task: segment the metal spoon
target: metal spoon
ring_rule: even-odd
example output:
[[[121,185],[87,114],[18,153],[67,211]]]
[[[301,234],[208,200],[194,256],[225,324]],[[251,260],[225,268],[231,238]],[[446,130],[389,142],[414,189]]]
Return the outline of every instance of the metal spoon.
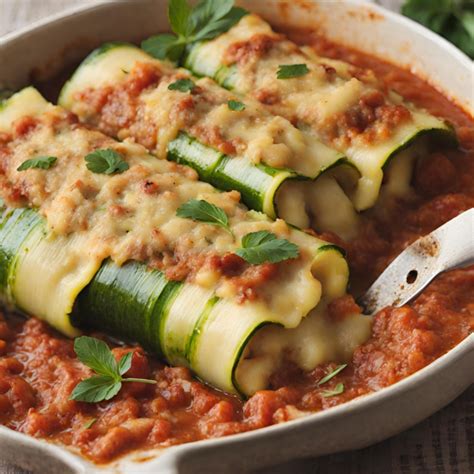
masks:
[[[429,234],[420,238],[410,245],[399,255],[392,262],[378,278],[364,295],[357,300],[362,307],[365,314],[373,314],[388,306],[401,306],[407,303],[416,296],[441,272],[474,263],[474,207],[449,221]]]

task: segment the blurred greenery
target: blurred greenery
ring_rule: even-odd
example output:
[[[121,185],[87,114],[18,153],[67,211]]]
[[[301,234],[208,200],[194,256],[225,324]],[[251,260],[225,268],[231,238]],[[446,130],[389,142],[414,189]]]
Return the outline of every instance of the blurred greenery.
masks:
[[[444,37],[450,41],[472,58],[474,58],[474,0],[406,0],[402,7],[402,13],[429,28]]]

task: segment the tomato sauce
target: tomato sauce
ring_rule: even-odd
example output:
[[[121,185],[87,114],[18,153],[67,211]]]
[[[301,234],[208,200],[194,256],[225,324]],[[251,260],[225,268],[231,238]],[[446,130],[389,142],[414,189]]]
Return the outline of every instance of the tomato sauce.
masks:
[[[375,316],[371,339],[356,350],[347,367],[321,387],[318,382],[339,364],[332,362],[305,374],[290,365],[273,376],[270,389],[258,392],[246,402],[224,394],[197,381],[185,367],[170,368],[150,357],[139,347],[116,346],[113,351],[118,360],[126,351],[134,351],[129,377],[154,378],[157,385],[126,383],[116,398],[106,402],[90,404],[69,400],[70,393],[77,383],[92,373],[75,358],[72,341],[63,337],[35,318],[26,320],[7,315],[0,318],[0,423],[27,434],[65,444],[97,463],[107,462],[131,450],[165,446],[251,430],[292,419],[306,413],[322,410],[388,386],[421,369],[448,351],[470,334],[474,328],[474,266],[443,273],[411,304],[401,308],[386,308]],[[330,43],[313,34],[289,33],[298,42],[312,45],[320,54],[345,60],[363,68],[371,68],[385,84],[416,104],[452,122],[458,133],[462,150],[434,153],[418,166],[413,180],[418,196],[414,201],[398,203],[384,219],[368,214],[360,238],[348,245],[335,236],[328,236],[346,248],[352,271],[352,287],[363,291],[399,252],[418,237],[429,232],[461,212],[474,206],[474,122],[467,114],[430,85],[406,71],[368,55]],[[330,312],[335,317],[354,308],[354,299],[347,297],[335,303]],[[335,389],[343,382],[344,392],[327,397],[324,392]]]

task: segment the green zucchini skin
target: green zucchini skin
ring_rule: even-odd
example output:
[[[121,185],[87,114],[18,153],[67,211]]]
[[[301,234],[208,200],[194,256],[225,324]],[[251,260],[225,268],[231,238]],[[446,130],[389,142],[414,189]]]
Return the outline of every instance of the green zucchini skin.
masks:
[[[174,161],[180,164],[192,167],[197,172],[201,179],[208,182],[212,181],[214,172],[216,168],[225,157],[225,155],[211,148],[204,145],[194,138],[184,132],[180,132],[177,138],[169,143],[167,151],[167,157],[170,161]]]
[[[34,211],[30,209],[8,209],[3,208],[0,220],[0,290],[4,296],[8,297],[9,292],[9,288],[14,277],[14,270],[16,257],[22,245],[34,227],[40,224],[42,220],[40,216]]]
[[[286,179],[297,178],[297,174],[290,170],[273,168],[266,165],[255,165],[244,158],[227,156],[220,152],[202,143],[182,130],[177,137],[168,144],[167,151],[167,158],[172,161],[195,168],[201,180],[205,181],[223,190],[236,190],[240,192],[242,200],[247,206],[255,210],[263,212],[273,218],[277,217],[277,211],[275,201],[277,191]],[[93,63],[105,54],[115,49],[124,48],[134,48],[131,44],[120,42],[112,42],[104,44],[89,54],[80,65],[76,72],[85,67]],[[75,73],[61,92],[58,104],[66,106],[68,90],[74,83]]]
[[[81,329],[94,329],[129,342],[137,342],[160,357],[164,357],[163,345],[169,343],[161,337],[163,318],[168,312],[184,283],[167,280],[163,272],[149,268],[143,263],[131,261],[119,267],[110,260],[106,260],[91,281],[79,294],[75,302],[73,311],[69,317],[74,327]],[[15,278],[15,265],[17,257],[32,231],[38,227],[44,225],[44,219],[33,209],[4,210],[0,218],[0,293],[4,303],[14,307],[15,303],[10,296],[10,288]],[[186,359],[186,354],[178,354],[182,358]]]
[[[138,341],[146,348],[162,356],[162,351],[157,338],[153,336],[158,326],[165,302],[169,300],[172,291],[169,291],[177,285],[167,281],[163,273],[156,270],[147,269],[145,265],[135,262],[129,262],[120,267],[108,260],[103,265],[92,281],[80,294],[76,302],[72,323],[77,326],[97,329],[129,341]]]
[[[240,192],[242,201],[250,208],[264,213],[273,218],[277,217],[277,212],[275,200],[278,189],[287,179],[294,179],[299,176],[291,170],[273,168],[263,164],[256,165],[244,158],[231,157],[217,151],[201,143],[197,139],[181,131],[177,138],[169,143],[167,156],[168,160],[189,166],[196,170],[201,180],[205,181],[222,190],[227,191],[236,190]]]

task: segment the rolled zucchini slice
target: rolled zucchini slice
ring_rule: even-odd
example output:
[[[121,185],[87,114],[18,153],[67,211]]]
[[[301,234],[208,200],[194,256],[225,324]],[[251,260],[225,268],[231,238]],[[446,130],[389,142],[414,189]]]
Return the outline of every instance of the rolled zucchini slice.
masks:
[[[229,393],[248,395],[267,387],[271,374],[280,367],[287,352],[301,367],[310,368],[327,360],[347,358],[348,346],[360,344],[370,333],[370,319],[358,314],[349,319],[362,331],[351,331],[347,338],[347,327],[326,317],[324,308],[327,303],[344,294],[348,279],[348,265],[340,249],[301,231],[289,227],[282,221],[273,222],[262,214],[247,210],[224,193],[196,180],[190,170],[151,156],[139,144],[119,143],[97,132],[74,124],[64,110],[47,103],[34,89],[29,88],[13,96],[0,112],[1,128],[16,138],[5,148],[10,157],[3,172],[11,184],[26,183],[34,196],[24,195],[27,204],[36,208],[4,208],[0,220],[0,293],[5,302],[28,314],[37,316],[68,336],[75,336],[84,328],[98,329],[111,336],[139,343],[171,364],[188,366],[202,379]],[[126,236],[133,232],[132,247],[141,249],[150,243],[148,229],[165,242],[159,251],[174,254],[174,243],[184,235],[190,257],[196,252],[220,257],[236,251],[243,236],[251,232],[267,230],[292,242],[299,248],[299,257],[278,264],[272,277],[260,284],[254,298],[240,299],[230,281],[210,267],[211,275],[204,275],[199,267],[197,276],[175,281],[167,272],[171,264],[163,260],[163,269],[150,268],[148,257],[127,259],[115,251],[116,242],[130,246]],[[233,234],[204,223],[178,217],[175,210],[185,201],[204,198],[229,207],[229,223]],[[122,173],[108,175],[91,171],[85,165],[84,157],[94,149],[117,146],[130,168]],[[92,226],[72,227],[63,233],[52,231],[62,210],[50,203],[64,204],[72,223],[82,222],[83,211],[92,210],[87,217]],[[18,163],[51,152],[57,159],[53,168],[18,171]],[[330,349],[310,355],[304,346],[324,339],[331,333]],[[161,185],[171,187],[151,195],[144,186],[162,176]],[[18,132],[17,121],[26,117],[35,124],[26,135]],[[310,323],[302,338],[294,336],[303,322],[309,317],[322,323]],[[45,195],[38,191],[46,181]],[[184,194],[171,193],[170,189],[180,189]],[[118,208],[118,204],[128,207],[128,213]],[[155,218],[156,226],[147,226]]]
[[[351,196],[355,208],[360,211],[374,206],[379,196],[384,176],[394,156],[409,146],[412,154],[417,155],[416,143],[420,137],[428,134],[444,136],[452,144],[455,140],[452,129],[443,121],[403,101],[393,93],[385,95],[383,103],[373,103],[368,107],[381,112],[371,118],[371,138],[358,123],[350,125],[359,112],[360,104],[368,94],[377,92],[375,79],[362,81],[355,77],[354,68],[343,62],[320,57],[310,50],[298,47],[293,43],[272,31],[271,26],[255,14],[248,14],[227,32],[212,40],[196,44],[187,50],[184,66],[199,76],[211,77],[224,87],[244,96],[249,95],[266,102],[269,93],[273,99],[267,107],[273,112],[296,121],[298,127],[311,130],[323,143],[338,150],[360,171],[360,178]],[[280,65],[306,64],[309,73],[292,78],[278,79],[277,72]],[[254,42],[262,42],[262,48],[245,48]],[[403,120],[397,120],[397,113],[406,116]]]
[[[70,317],[77,295],[90,283],[102,262],[97,258],[86,255],[79,251],[78,238],[48,237],[44,220],[32,209],[3,209],[0,234],[1,256],[2,294],[5,302],[25,313],[34,315],[44,320],[56,329],[69,336],[75,336],[80,333],[70,322]]]
[[[314,135],[298,130],[288,120],[269,114],[255,100],[238,98],[209,80],[192,78],[187,71],[172,68],[170,64],[158,61],[132,45],[120,44],[106,44],[92,53],[81,65],[64,87],[60,95],[59,104],[77,114],[81,120],[121,139],[130,137],[146,146],[154,155],[194,167],[201,179],[221,189],[239,191],[243,202],[252,209],[263,212],[271,218],[281,217],[295,226],[314,228],[318,231],[332,231],[346,238],[353,238],[357,232],[358,216],[352,205],[346,188],[341,181],[347,176],[346,167],[352,168],[351,179],[354,184],[359,177],[358,169],[339,152],[325,145]],[[114,91],[129,91],[135,77],[143,77],[143,71],[154,70],[157,78],[132,98],[133,118],[127,121],[109,120],[108,107],[98,106],[94,98],[101,94],[108,100],[114,101]],[[333,201],[342,204],[330,220],[318,212],[328,200],[326,184],[320,192],[318,178],[323,175],[332,182]],[[195,87],[190,93],[167,89],[177,78],[194,80]],[[227,102],[237,99],[245,101],[245,110],[231,111]],[[293,192],[297,188],[298,208],[294,207]],[[115,111],[120,111],[120,100]],[[211,138],[217,136],[217,142]]]
[[[138,341],[148,350],[162,357],[171,364],[188,366],[202,379],[227,392],[246,396],[266,387],[271,372],[260,374],[257,381],[249,377],[249,371],[262,371],[259,360],[245,359],[244,370],[237,371],[247,347],[262,328],[275,324],[281,328],[274,339],[284,347],[291,342],[285,337],[284,322],[263,303],[248,302],[241,304],[216,296],[213,290],[193,284],[167,280],[162,272],[147,268],[143,263],[129,262],[120,267],[109,260],[101,265],[82,262],[74,252],[75,240],[56,239],[51,243],[45,230],[45,221],[36,211],[29,209],[5,209],[0,222],[0,270],[2,277],[2,296],[6,302],[24,313],[35,315],[66,335],[72,337],[80,334],[79,328],[100,330],[109,335],[129,341]],[[323,245],[316,254],[314,268],[327,286],[327,298],[343,293],[347,277],[347,267],[338,249]],[[355,314],[354,347],[364,341],[370,331],[369,318]],[[340,351],[347,350],[346,343],[335,338],[333,342],[336,352],[330,355],[337,357]],[[280,354],[269,366],[276,371],[280,362]],[[338,333],[345,329],[336,322],[333,329]],[[321,363],[327,359],[323,352],[316,362]],[[322,336],[315,333],[312,337],[317,339]],[[16,236],[14,245],[12,235]],[[320,313],[317,317],[325,319]]]
[[[44,320],[56,329],[72,337],[80,332],[70,324],[70,316],[76,296],[90,283],[101,263],[101,258],[85,250],[80,235],[64,236],[56,236],[48,233],[44,220],[33,209],[7,209],[2,205],[0,227],[0,236],[1,248],[0,252],[1,278],[0,286],[4,301],[25,313],[32,314]],[[15,120],[24,116],[33,116],[42,114],[54,107],[41,98],[35,89],[27,88],[3,102],[0,111],[0,131],[9,131]]]
[[[198,172],[200,179],[204,180],[220,189],[228,191],[235,190],[241,193],[242,201],[250,208],[264,213],[274,220],[278,215],[276,196],[280,188],[287,180],[297,178],[296,174],[289,170],[271,168],[262,164],[254,165],[245,157],[238,158],[230,157],[201,143],[184,132],[180,132],[177,138],[169,143],[167,158],[172,161],[192,167]]]
[[[246,302],[242,304],[217,296],[213,290],[191,283],[180,283],[166,280],[162,272],[148,269],[142,263],[130,262],[120,267],[109,261],[104,264],[88,287],[78,296],[72,322],[80,327],[98,329],[120,338],[138,341],[147,349],[159,355],[171,364],[188,366],[203,380],[229,393],[249,396],[258,390],[266,388],[270,375],[277,370],[283,359],[283,349],[293,349],[304,362],[309,357],[299,354],[308,342],[319,341],[332,331],[331,339],[324,342],[322,351],[309,364],[320,364],[329,357],[339,360],[348,356],[357,346],[367,339],[370,333],[370,319],[357,314],[342,322],[330,322],[320,310],[309,314],[312,319],[322,320],[319,324],[326,333],[306,331],[295,339],[295,332],[301,333],[297,319],[287,321],[262,302]],[[327,245],[319,248],[315,256],[313,269],[323,283],[315,285],[315,291],[324,293],[324,302],[344,293],[347,275],[347,266],[337,248]],[[257,350],[254,338],[259,336],[260,330],[269,327],[275,327],[275,332],[263,335],[266,346],[282,346],[282,353],[268,355],[263,370],[261,357],[252,361],[250,346]],[[294,329],[285,329],[287,324],[296,325]],[[259,373],[256,379],[249,374]],[[352,324],[348,338],[348,324]]]

